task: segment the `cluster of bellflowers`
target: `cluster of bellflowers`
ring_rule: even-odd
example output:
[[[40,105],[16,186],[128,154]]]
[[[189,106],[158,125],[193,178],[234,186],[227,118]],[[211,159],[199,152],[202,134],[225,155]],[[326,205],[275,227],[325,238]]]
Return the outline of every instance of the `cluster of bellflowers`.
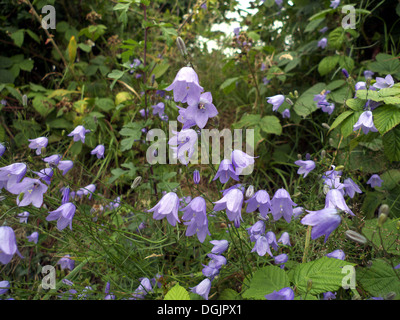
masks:
[[[27,164],[22,162],[16,162],[6,166],[0,167],[0,191],[3,195],[0,200],[4,200],[6,193],[8,193],[16,196],[16,203],[18,207],[27,207],[30,205],[37,208],[48,208],[44,202],[44,195],[49,191],[55,176],[64,176],[73,168],[74,164],[72,160],[64,159],[61,155],[56,154],[45,157],[43,155],[49,142],[47,137],[40,137],[35,139],[30,139],[28,147],[38,156],[41,156],[41,160],[44,168],[38,171],[31,170]],[[56,221],[56,228],[61,231],[68,226],[72,231],[72,222],[77,209],[73,201],[86,196],[90,199],[97,187],[92,184],[74,191],[68,186],[63,187],[60,191],[60,207],[48,212],[47,221]],[[16,236],[12,227],[5,224],[0,227],[0,262],[4,265],[9,263],[15,254],[23,258],[18,248]],[[86,129],[81,125],[79,125],[67,136],[72,137],[73,141],[78,141],[85,142],[85,135],[91,131]],[[103,145],[99,145],[90,152],[98,158],[103,158],[105,149]],[[30,215],[29,209],[17,214],[21,224],[27,223]],[[27,236],[27,241],[32,243],[37,244],[40,236],[38,232],[35,231]],[[7,150],[3,144],[0,144],[0,158],[4,155]]]

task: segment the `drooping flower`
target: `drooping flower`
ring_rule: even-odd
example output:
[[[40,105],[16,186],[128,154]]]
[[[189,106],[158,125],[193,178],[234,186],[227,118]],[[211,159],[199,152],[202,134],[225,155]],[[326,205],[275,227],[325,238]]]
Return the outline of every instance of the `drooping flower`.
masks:
[[[67,187],[62,188],[62,197],[61,204],[64,204],[70,201],[70,187],[67,186]]]
[[[210,92],[206,92],[201,94],[199,100],[188,106],[185,113],[186,118],[195,122],[200,129],[204,128],[207,123],[208,119],[217,116],[218,112],[215,106],[212,102],[212,96]]]
[[[19,255],[21,259],[23,257],[19,251],[17,245],[16,239],[14,231],[11,227],[7,226],[0,226],[0,262],[5,265],[6,264],[10,262],[12,258],[15,253]]]
[[[29,215],[30,215],[30,213],[26,211],[23,212],[17,215],[20,219],[20,221],[18,222],[23,223],[27,223]]]
[[[0,169],[0,190],[2,185],[8,190],[11,187],[17,183],[19,183],[24,176],[27,170],[27,166],[23,163],[15,163],[8,166],[2,167]]]
[[[329,236],[339,225],[341,221],[341,218],[336,208],[325,208],[317,211],[313,211],[305,210],[309,213],[300,222],[305,225],[309,225],[313,227],[311,233],[311,239],[315,240],[321,236],[325,235],[325,239],[324,242],[326,242]]]
[[[52,168],[47,168],[40,170],[40,172],[35,172],[34,170],[34,173],[38,175],[40,179],[48,185],[50,185],[51,181],[51,179],[54,173]]]
[[[45,192],[47,192],[48,187],[42,183],[41,183],[39,179],[34,179],[25,177],[22,182],[15,184],[7,190],[10,192],[17,195],[23,194],[23,198],[17,197],[17,206],[26,206],[30,204],[38,208],[42,207],[43,201],[43,196]]]
[[[330,8],[331,6],[334,10],[335,9],[339,6],[340,2],[340,0],[331,0],[331,3]]]
[[[276,252],[278,249],[278,244],[277,242],[275,233],[272,231],[268,231],[265,236],[266,236],[268,242],[272,247]]]
[[[198,141],[198,136],[196,132],[192,129],[184,129],[179,132],[174,132],[175,136],[171,137],[168,144],[177,147],[170,147],[174,152],[173,157],[179,159],[182,164],[187,165],[191,159],[196,149]]]
[[[248,204],[246,210],[247,213],[253,212],[257,210],[258,209],[262,217],[265,218],[270,210],[271,210],[270,201],[270,197],[268,193],[264,190],[258,190],[249,200],[245,201]]]
[[[322,28],[318,31],[323,34],[324,33],[328,30],[328,27],[326,26]]]
[[[222,184],[225,184],[229,179],[230,178],[234,179],[235,181],[239,181],[239,177],[238,176],[235,172],[235,170],[230,160],[226,159],[223,159],[220,164],[217,172],[213,180],[219,179]]]
[[[325,202],[325,208],[332,208],[339,209],[353,216],[354,216],[354,214],[347,205],[343,196],[343,193],[338,189],[330,189],[326,195]]]
[[[178,121],[183,124],[183,125],[182,129],[187,129],[192,127],[196,125],[196,123],[194,119],[189,119],[186,115],[187,109],[183,108],[184,107],[177,106],[177,107],[179,110],[179,114],[177,118]]]
[[[271,212],[273,217],[275,221],[280,219],[283,216],[285,220],[289,223],[290,223],[293,213],[293,206],[296,206],[296,203],[293,202],[289,194],[285,189],[281,188],[276,191],[270,203],[271,205]]]
[[[163,196],[159,202],[152,208],[147,212],[153,212],[153,219],[158,220],[165,218],[167,218],[168,222],[173,226],[175,226],[176,222],[180,223],[178,215],[179,203],[179,198],[175,192],[169,192]]]
[[[346,178],[343,183],[345,191],[346,194],[352,198],[354,197],[355,193],[355,192],[360,193],[362,193],[361,189],[359,187],[351,178]]]
[[[68,254],[66,255],[65,255],[56,263],[59,264],[62,270],[66,269],[73,270],[75,266],[75,260],[69,258],[72,257]]]
[[[214,246],[211,250],[211,253],[217,254],[221,254],[225,251],[226,251],[229,246],[229,242],[226,240],[213,240],[209,242]]]
[[[328,41],[326,37],[323,37],[322,39],[318,41],[317,47],[320,47],[322,49],[326,48],[327,44]]]
[[[367,182],[367,184],[368,184],[373,188],[377,187],[381,187],[381,186],[383,182],[383,181],[380,177],[379,175],[375,174],[373,174]]]
[[[277,111],[281,105],[282,105],[285,100],[285,96],[280,94],[279,95],[271,96],[272,97],[267,97],[267,102],[273,105],[273,111]]]
[[[196,169],[193,173],[193,180],[195,184],[199,184],[200,182],[200,172],[197,170]]]
[[[182,210],[184,213],[182,219],[189,222],[184,223],[188,226],[186,233],[186,236],[191,236],[197,233],[197,236],[200,242],[203,243],[207,235],[211,235],[208,229],[208,221],[206,213],[206,203],[204,199],[200,196],[195,198]]]
[[[260,256],[264,256],[267,252],[272,258],[273,255],[270,249],[268,241],[266,237],[262,235],[259,235],[255,241],[255,244],[251,252],[258,252],[256,253]]]
[[[211,280],[207,278],[202,281],[196,286],[191,288],[191,292],[195,293],[201,296],[206,300],[208,300],[208,296],[211,288]]]
[[[255,158],[240,150],[233,150],[231,156],[232,163],[235,169],[235,174],[240,175],[243,171],[244,170],[254,164],[254,158]]]
[[[296,165],[300,166],[300,167],[297,172],[299,175],[304,174],[304,178],[314,169],[316,165],[314,161],[310,160],[304,160],[306,161],[300,160],[298,160],[294,162]]]
[[[164,89],[167,91],[173,90],[174,98],[174,102],[186,102],[190,105],[198,103],[201,93],[204,89],[199,84],[199,80],[197,75],[194,69],[190,67],[182,67],[178,72],[172,84]]]
[[[1,158],[6,150],[6,148],[1,142],[0,144],[0,158]]]
[[[149,293],[153,291],[153,290],[150,279],[146,278],[142,278],[138,280],[142,281],[140,283],[140,284],[137,289],[136,288],[133,294],[132,294],[135,299],[142,299]]]
[[[279,255],[278,255],[274,257],[274,263],[278,265],[283,264],[285,264],[288,260],[288,255],[284,253]]]
[[[9,289],[10,285],[9,281],[3,280],[4,281],[0,281],[0,295],[4,295],[3,294],[7,293],[8,289]]]
[[[81,140],[82,143],[85,143],[85,135],[90,132],[91,132],[90,130],[86,129],[81,125],[79,125],[67,136],[73,136],[73,141],[77,142],[75,141]]]
[[[369,70],[365,70],[364,73],[363,72],[365,78],[368,79],[372,79],[372,77],[374,74],[375,73]]]
[[[291,246],[290,240],[289,237],[289,233],[287,232],[283,232],[281,236],[277,242],[282,244],[285,245]]]
[[[93,194],[96,189],[96,186],[93,184],[91,184],[87,186],[79,189],[76,193],[77,196],[81,198],[83,197],[81,196],[85,196],[89,195],[88,197],[89,201],[91,199]]]
[[[336,299],[336,293],[329,292],[325,292],[324,294],[323,292],[323,300],[332,300]]]
[[[375,126],[373,120],[373,115],[371,111],[364,111],[360,116],[357,122],[355,123],[353,127],[353,131],[358,131],[361,127],[364,134],[367,134],[369,131],[374,132],[378,132],[378,131]]]
[[[346,78],[349,78],[349,74],[347,70],[345,68],[341,68],[343,69],[341,70],[343,74]]]
[[[64,175],[70,170],[71,170],[74,164],[73,161],[69,160],[63,160],[62,162],[61,160],[57,166],[58,169],[61,170],[63,175]]]
[[[282,113],[282,117],[285,118],[290,118],[291,114],[290,115],[290,111],[289,109],[285,109]]]
[[[338,259],[340,260],[344,260],[345,258],[345,254],[343,250],[339,249],[338,249],[336,250],[335,250],[330,253],[326,254],[327,257],[332,258]]]
[[[390,74],[385,77],[386,78],[376,77],[376,81],[373,85],[373,87],[378,88],[376,89],[388,88],[392,87],[394,85],[394,81],[392,76]]]
[[[46,218],[47,221],[52,221],[57,220],[57,227],[60,231],[62,230],[69,225],[69,226],[72,231],[72,220],[75,214],[76,208],[76,207],[73,203],[69,202],[66,203],[61,205],[60,207],[53,211],[50,211],[48,216]]]
[[[33,243],[37,244],[39,236],[39,233],[38,232],[34,232],[29,236],[27,238],[29,242],[35,242]]]
[[[50,167],[54,167],[58,165],[62,157],[61,155],[55,154],[57,155],[48,156],[50,157],[43,158],[43,161],[49,164]]]
[[[264,234],[265,232],[265,224],[263,220],[258,220],[257,222],[247,229],[250,239],[251,242],[255,242],[258,238],[260,236]]]
[[[164,114],[165,106],[163,102],[159,102],[158,104],[154,105],[152,105],[153,111],[153,115],[154,115],[158,114],[160,117]]]
[[[241,221],[241,212],[243,201],[244,196],[242,191],[236,188],[235,188],[228,191],[223,197],[223,198],[213,203],[215,203],[213,210],[216,211],[226,210],[227,217],[231,221]]]
[[[91,152],[92,155],[96,155],[98,159],[103,158],[104,158],[104,155],[105,149],[104,145],[98,145],[97,147],[96,145],[96,149],[95,147]]]
[[[272,293],[265,295],[265,298],[268,300],[294,300],[294,292],[289,286],[278,291],[274,290]]]
[[[47,146],[48,142],[48,138],[44,137],[40,137],[35,139],[29,139],[30,143],[28,147],[32,149],[36,149],[36,154],[39,155],[41,154],[42,148],[44,148]]]

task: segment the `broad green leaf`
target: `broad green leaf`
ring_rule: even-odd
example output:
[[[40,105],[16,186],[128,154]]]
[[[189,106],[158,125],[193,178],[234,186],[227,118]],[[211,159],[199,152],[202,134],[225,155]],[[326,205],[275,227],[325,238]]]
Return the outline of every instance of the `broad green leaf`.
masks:
[[[240,120],[233,125],[234,127],[234,128],[253,127],[259,125],[261,119],[259,115],[251,114],[245,114]]]
[[[163,64],[158,64],[154,69],[152,74],[154,75],[156,79],[157,79],[163,75],[168,69],[170,65],[167,63],[161,63]]]
[[[304,31],[305,32],[311,32],[315,30],[320,24],[322,22],[326,19],[322,18],[318,18],[320,19],[311,20],[307,25]]]
[[[370,267],[358,268],[356,269],[356,273],[357,281],[363,288],[365,290],[375,297],[385,297],[388,293],[392,292],[396,293],[396,300],[400,299],[400,279],[399,281],[400,274],[399,270],[393,269],[393,266],[382,259],[377,259],[372,261],[372,265]]]
[[[226,80],[220,85],[220,89],[224,91],[225,94],[227,94],[234,90],[236,85],[236,82],[241,78],[239,77],[233,77],[235,78],[230,78]]]
[[[327,83],[326,90],[330,90],[331,91],[339,88],[345,84],[347,82],[344,80],[335,80],[330,83],[328,85]]]
[[[366,102],[366,100],[358,99],[351,98],[346,100],[346,105],[350,108],[355,111],[362,111],[364,106],[365,106]]]
[[[387,171],[386,171],[382,174],[380,176],[383,181],[382,186],[385,190],[391,190],[397,187],[400,187],[400,170],[395,169],[391,169]]]
[[[383,97],[380,96],[378,92],[379,91],[369,90],[357,90],[356,95],[356,97],[364,100],[368,100],[368,99],[379,102],[379,101],[383,101]]]
[[[354,132],[354,125],[358,120],[362,112],[363,111],[355,111],[355,112],[344,120],[343,121],[341,125],[341,132],[345,139],[347,137]]]
[[[32,104],[34,108],[42,117],[46,117],[54,108],[55,102],[47,97],[43,95],[38,95],[32,100]]]
[[[74,35],[70,39],[68,46],[68,52],[69,62],[74,64],[76,56],[77,52],[77,43]]]
[[[262,118],[260,122],[260,129],[264,132],[268,134],[273,134],[280,135],[282,132],[282,127],[279,120],[280,119],[275,116],[266,116]]]
[[[397,125],[396,127],[387,132],[386,133],[383,137],[384,152],[387,157],[390,161],[400,161],[400,125]]]
[[[243,297],[247,299],[265,299],[265,295],[272,293],[274,291],[278,291],[286,287],[290,286],[289,280],[285,271],[277,266],[266,266],[256,271],[251,279],[249,288],[243,293]]]
[[[392,105],[383,105],[373,111],[373,118],[375,126],[378,130],[381,135],[383,135],[396,126],[400,123],[400,106]]]
[[[314,96],[321,93],[326,87],[325,83],[318,83],[313,86],[304,92],[296,101],[293,108],[296,113],[300,116],[305,117],[307,116],[316,110],[317,110],[316,103],[314,100]]]
[[[164,298],[164,300],[190,300],[189,294],[186,289],[178,284],[175,285],[175,286],[170,289],[167,293]]]
[[[311,262],[299,264],[295,269],[293,275],[293,281],[300,294],[308,292],[308,294],[315,295],[321,294],[328,291],[337,291],[342,285],[342,281],[345,275],[342,271],[343,266],[354,266],[354,264],[339,259],[324,257]],[[311,281],[311,289],[309,286]]]
[[[354,61],[351,57],[345,56],[340,56],[339,61],[339,65],[340,67],[346,69],[349,73],[354,67]]]
[[[340,49],[345,39],[345,31],[342,27],[338,27],[329,33],[328,38],[328,46],[333,48],[336,49]],[[338,56],[337,56],[338,58],[340,57]]]
[[[370,219],[374,217],[375,213],[378,208],[382,203],[383,197],[382,193],[376,192],[369,192],[365,195],[363,203],[361,207],[361,212],[367,216],[365,217]]]
[[[380,237],[379,232],[377,228],[377,218],[374,219],[366,220],[363,228],[362,229],[362,233],[366,238],[377,246],[381,251],[383,247],[388,253],[396,255],[400,255],[400,244],[398,241],[399,232],[396,227],[397,221],[390,218],[387,218],[381,229],[381,233],[382,237]]]
[[[319,19],[324,18],[327,14],[335,11],[335,9],[326,9],[321,11],[316,14],[315,14],[309,18],[307,19],[310,21],[316,20]]]
[[[228,288],[225,288],[221,293],[218,298],[218,300],[240,300],[240,296],[239,293],[232,289]]]
[[[23,60],[19,65],[20,69],[26,71],[30,72],[33,68],[34,64],[34,61],[29,59],[25,59],[27,60]]]
[[[349,110],[347,110],[339,115],[332,124],[329,131],[331,131],[341,124],[344,120],[354,113],[353,111]]]
[[[322,59],[319,64],[318,67],[318,72],[319,72],[321,76],[323,76],[327,74],[334,69],[339,61],[339,56],[335,55],[336,56],[328,56]]]
[[[400,72],[400,63],[398,58],[388,54],[384,53],[379,53],[376,57],[376,61],[371,63],[368,65],[368,69],[374,72],[387,75],[388,74],[394,74]]]
[[[20,29],[18,30],[10,35],[10,36],[13,40],[16,46],[21,47],[24,41],[24,30],[22,29]]]

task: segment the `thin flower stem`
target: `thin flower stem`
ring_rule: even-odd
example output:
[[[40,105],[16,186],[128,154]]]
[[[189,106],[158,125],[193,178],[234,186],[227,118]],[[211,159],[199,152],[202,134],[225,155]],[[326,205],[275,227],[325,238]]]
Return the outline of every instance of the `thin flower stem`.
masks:
[[[305,263],[306,261],[308,251],[310,242],[311,234],[311,232],[312,226],[308,226],[307,229],[305,245],[303,254],[302,263]]]

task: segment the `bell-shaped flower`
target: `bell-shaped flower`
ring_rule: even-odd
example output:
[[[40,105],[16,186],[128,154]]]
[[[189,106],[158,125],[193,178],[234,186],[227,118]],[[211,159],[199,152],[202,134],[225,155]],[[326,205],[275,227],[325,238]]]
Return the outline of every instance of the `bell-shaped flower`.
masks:
[[[75,267],[75,260],[69,258],[72,257],[68,254],[66,255],[65,255],[60,259],[58,260],[57,264],[59,264],[62,270],[66,269],[73,270]]]
[[[304,178],[314,169],[316,165],[314,161],[310,160],[304,160],[306,161],[300,160],[298,160],[294,162],[296,165],[300,166],[300,167],[297,172],[299,175],[304,174],[303,178]]]
[[[98,159],[103,158],[104,158],[104,155],[105,149],[104,145],[99,145],[91,151],[91,152],[92,155],[96,155]]]
[[[17,197],[17,206],[26,206],[30,204],[38,208],[42,207],[43,201],[43,196],[45,192],[47,192],[48,187],[42,183],[39,179],[24,178],[22,182],[15,184],[7,190],[10,192],[17,195],[24,194],[21,201],[21,196]]]
[[[16,239],[14,231],[11,227],[7,226],[0,226],[0,262],[5,265],[6,264],[10,262],[12,258],[15,253],[19,255],[22,259],[23,257],[19,251],[17,245]]]
[[[339,225],[341,221],[341,218],[336,208],[326,208],[316,211],[311,211],[305,210],[310,213],[306,215],[300,222],[305,225],[309,225],[313,227],[311,233],[311,239],[315,240],[321,236],[325,235],[325,239],[324,242],[326,242],[329,236]]]
[[[333,258],[341,260],[344,260],[345,258],[345,254],[343,250],[339,249],[335,250],[330,253],[326,254],[327,257]]]
[[[265,225],[264,221],[260,220],[251,226],[252,227],[247,228],[247,231],[250,237],[250,241],[253,242],[255,242],[259,236],[264,234],[265,232]]]
[[[288,260],[288,255],[284,253],[279,255],[278,255],[274,257],[274,263],[278,265],[286,263]]]
[[[173,226],[175,226],[176,222],[180,223],[178,215],[179,203],[179,198],[175,192],[169,192],[163,196],[159,202],[152,208],[147,211],[149,212],[153,212],[153,219],[158,220],[165,218],[167,218],[168,222]]]
[[[82,198],[84,196],[88,196],[89,201],[92,197],[92,196],[96,189],[96,186],[94,184],[90,184],[85,187],[81,188],[76,192],[76,196],[79,196],[77,197]]]
[[[227,250],[229,246],[229,242],[226,240],[213,240],[209,242],[213,245],[213,248],[211,249],[211,253],[217,254],[221,254]]]
[[[15,163],[10,165],[3,167],[0,168],[0,186],[3,185],[7,190],[11,187],[17,183],[19,183],[24,176],[27,170],[27,166],[23,163]]]
[[[210,92],[207,92],[200,95],[200,99],[193,104],[189,104],[188,108],[186,110],[185,115],[187,119],[192,120],[196,123],[199,128],[204,128],[207,123],[208,119],[217,116],[218,112],[214,104],[212,104],[212,96]]]
[[[258,190],[249,200],[245,201],[247,204],[246,212],[248,213],[256,211],[258,209],[262,217],[266,217],[268,213],[271,208],[270,203],[270,197],[268,193],[264,190]]]
[[[340,4],[340,0],[331,0],[331,2],[330,7],[334,9],[336,9],[339,5]]]
[[[208,221],[206,213],[206,204],[205,200],[201,197],[196,197],[182,210],[184,213],[181,220],[190,221],[185,223],[188,227],[186,232],[186,236],[191,236],[197,233],[197,236],[200,242],[203,243],[207,235],[211,235],[208,229]]]
[[[265,298],[268,300],[294,300],[294,292],[289,286],[278,291],[274,290],[272,293],[265,295]]]
[[[75,142],[79,140],[83,143],[85,142],[85,135],[90,132],[91,132],[90,130],[86,129],[81,125],[79,125],[67,136],[71,136],[73,137],[73,141],[75,141]]]
[[[0,281],[0,295],[2,295],[8,292],[8,290],[10,286],[10,285],[9,281],[3,280],[5,281]]]
[[[35,233],[34,231],[31,235],[27,236],[28,241],[31,242],[35,242],[33,243],[37,244],[39,236],[39,233],[35,231]]]
[[[322,49],[326,48],[328,41],[326,37],[323,37],[322,39],[318,41],[317,47],[321,48]]]
[[[275,221],[280,219],[283,216],[285,220],[289,223],[290,223],[293,213],[293,206],[296,206],[296,203],[293,202],[289,194],[285,189],[281,188],[276,191],[270,203],[271,205],[271,212],[273,217]]]
[[[47,157],[43,158],[43,161],[49,164],[50,167],[56,167],[59,163],[62,157],[62,156],[57,154]]]
[[[36,154],[39,155],[41,154],[42,148],[45,148],[48,144],[48,138],[44,137],[39,137],[39,138],[28,140],[30,141],[29,148],[34,149],[36,150]]]
[[[290,239],[289,239],[290,237],[288,232],[283,232],[281,236],[277,242],[282,244],[285,245],[291,246]]]
[[[46,168],[41,170],[39,171],[41,172],[36,172],[34,171],[35,174],[38,175],[39,179],[40,179],[48,185],[50,185],[51,181],[51,179],[54,173],[52,168]]]
[[[46,218],[47,221],[52,221],[57,220],[57,229],[62,230],[69,225],[69,226],[72,231],[72,220],[75,214],[76,208],[76,207],[73,203],[69,202],[66,203],[61,205],[60,207],[53,211],[50,211],[48,216]]]
[[[140,278],[139,280],[141,281],[139,286],[135,290],[133,294],[132,294],[135,299],[144,299],[145,295],[153,291],[153,290],[150,279],[146,278]]]
[[[179,114],[177,118],[178,121],[183,124],[182,130],[183,129],[187,129],[196,125],[196,123],[194,119],[189,119],[186,115],[187,109],[183,108],[184,107],[177,106],[177,107],[179,110]]]
[[[250,156],[246,153],[240,150],[233,150],[231,156],[231,160],[234,167],[236,171],[234,172],[238,175],[240,175],[243,171],[245,169],[254,164],[254,159],[255,157]]]
[[[256,253],[260,256],[264,256],[267,252],[272,258],[273,256],[273,255],[270,249],[268,241],[266,237],[262,235],[261,235],[256,239],[255,244],[251,252],[258,252]]]
[[[353,131],[356,131],[360,129],[361,128],[365,135],[366,134],[370,131],[373,132],[378,132],[378,131],[375,126],[373,120],[373,115],[371,111],[364,111],[360,116],[358,120],[354,125],[353,127]]]
[[[386,78],[376,77],[376,82],[372,86],[378,89],[389,88],[393,86],[394,85],[394,81],[392,76],[390,74],[385,77]]]
[[[6,150],[6,148],[1,142],[0,144],[0,158],[1,158]]]
[[[203,297],[203,299],[208,300],[208,296],[211,288],[211,280],[207,278],[206,278],[197,285],[197,286],[190,288],[192,292],[199,295]]]
[[[373,174],[367,182],[367,184],[368,184],[373,188],[377,187],[381,187],[381,186],[383,182],[383,181],[380,177],[379,175],[375,174]]]
[[[343,193],[338,189],[330,189],[326,195],[325,202],[325,208],[332,208],[339,209],[346,212],[353,216],[354,216],[354,214],[347,205],[343,196]]]
[[[201,175],[200,177],[200,172],[197,170],[196,169],[193,173],[193,180],[195,184],[199,184],[200,183]]]
[[[21,213],[16,216],[20,218],[20,221],[18,222],[23,223],[27,223],[28,219],[28,218],[30,214],[28,211],[25,211]]]
[[[282,105],[285,100],[285,96],[280,94],[279,95],[271,96],[272,97],[267,97],[267,102],[273,105],[273,111],[277,111],[281,105]]]
[[[164,113],[165,107],[165,106],[163,102],[159,102],[158,104],[152,106],[153,110],[153,115],[154,115],[158,114],[160,118]]]
[[[63,176],[64,175],[70,170],[71,170],[74,164],[73,165],[73,161],[69,160],[63,160],[58,163],[57,168],[62,171]]]
[[[188,105],[196,104],[199,100],[201,92],[205,89],[199,85],[199,80],[197,75],[193,68],[189,67],[182,67],[178,72],[172,84],[164,89],[167,91],[173,90],[174,100],[176,102],[187,102]]]
[[[269,244],[270,245],[271,245],[274,250],[277,251],[278,249],[278,242],[277,242],[275,233],[272,231],[268,231],[265,236],[266,237]]]
[[[236,188],[229,190],[223,197],[223,198],[213,203],[215,203],[213,210],[216,211],[226,210],[227,216],[230,221],[234,221],[240,219],[241,219],[241,212],[243,201],[244,196],[242,191]]]
[[[239,178],[235,171],[232,164],[230,160],[226,159],[223,159],[220,164],[217,172],[213,180],[219,179],[222,184],[225,184],[229,179],[230,178],[234,179],[235,181],[239,181]]]
[[[358,193],[362,193],[361,189],[359,187],[351,178],[346,178],[343,183],[345,191],[346,194],[351,198],[353,198],[356,192]]]
[[[170,147],[174,152],[172,157],[179,159],[182,164],[187,165],[191,159],[193,155],[196,150],[198,143],[198,136],[196,132],[192,129],[185,129],[179,132],[174,132],[174,136],[170,138],[168,144],[177,147]]]

